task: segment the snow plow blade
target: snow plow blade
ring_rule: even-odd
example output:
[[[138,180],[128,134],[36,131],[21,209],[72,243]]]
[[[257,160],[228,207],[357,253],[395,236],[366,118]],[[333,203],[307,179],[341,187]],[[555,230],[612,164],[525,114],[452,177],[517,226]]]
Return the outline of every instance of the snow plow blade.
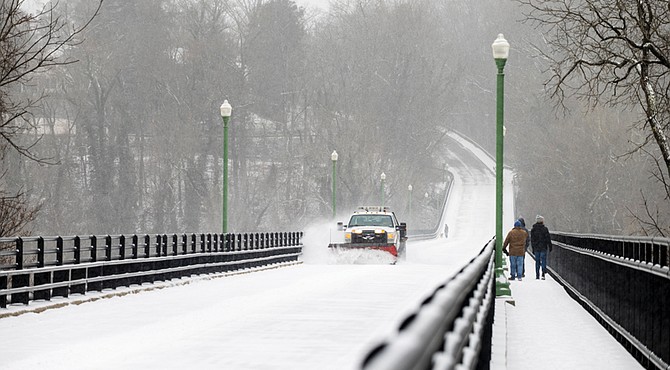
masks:
[[[385,251],[389,253],[395,257],[398,257],[398,252],[394,244],[384,244],[362,243],[332,243],[327,246],[330,248],[336,248],[345,250],[348,249],[359,249],[380,250]]]

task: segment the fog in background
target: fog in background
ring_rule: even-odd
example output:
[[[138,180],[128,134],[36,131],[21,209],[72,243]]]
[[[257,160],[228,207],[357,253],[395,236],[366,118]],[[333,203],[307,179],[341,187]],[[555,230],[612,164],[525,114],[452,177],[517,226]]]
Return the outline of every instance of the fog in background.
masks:
[[[464,1],[422,0],[398,1],[332,1],[329,6],[298,6],[290,0],[255,1],[247,0],[105,0],[100,12],[75,46],[63,50],[64,56],[78,61],[35,76],[18,95],[31,96],[47,93],[23,139],[28,143],[41,138],[32,151],[57,164],[43,165],[10,151],[3,159],[3,186],[10,190],[23,189],[40,210],[30,229],[33,234],[49,235],[147,233],[220,232],[222,207],[222,122],[218,108],[226,98],[233,108],[229,132],[229,231],[300,230],[314,221],[331,218],[332,152],[337,150],[337,219],[342,219],[358,205],[375,205],[381,203],[380,173],[385,172],[384,199],[411,228],[432,228],[444,198],[449,163],[442,156],[448,130],[457,130],[494,154],[496,68],[490,47],[499,32],[512,44],[505,72],[505,164],[516,170],[517,213],[532,221],[536,214],[542,214],[551,230],[616,234],[640,233],[640,226],[630,214],[643,213],[641,192],[650,204],[663,204],[663,192],[650,174],[655,165],[645,153],[625,155],[643,135],[630,128],[642,112],[616,107],[589,110],[580,102],[567,100],[568,114],[555,110],[545,91],[547,63],[533,47],[543,45],[542,31],[520,22],[523,11],[517,2],[496,0]],[[61,0],[56,11],[74,25],[85,21],[95,9],[91,1]]]

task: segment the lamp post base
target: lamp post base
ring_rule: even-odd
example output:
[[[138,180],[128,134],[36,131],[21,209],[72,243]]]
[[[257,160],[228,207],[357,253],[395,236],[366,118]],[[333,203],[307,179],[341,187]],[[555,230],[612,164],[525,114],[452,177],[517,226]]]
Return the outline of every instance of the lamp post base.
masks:
[[[511,292],[510,285],[505,275],[502,267],[497,267],[499,268],[495,268],[496,290],[496,297],[511,297]]]

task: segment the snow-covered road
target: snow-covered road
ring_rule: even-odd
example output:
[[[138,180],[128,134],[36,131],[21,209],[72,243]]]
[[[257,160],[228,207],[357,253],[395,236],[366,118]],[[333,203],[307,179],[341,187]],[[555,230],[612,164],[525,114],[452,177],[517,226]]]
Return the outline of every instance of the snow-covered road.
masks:
[[[34,313],[28,313],[0,319],[0,369],[134,369],[145,368],[178,369],[357,369],[368,350],[394,332],[401,320],[438,286],[446,281],[476,254],[495,233],[495,185],[491,161],[476,148],[452,135],[447,146],[448,165],[454,181],[443,222],[449,225],[449,237],[408,243],[407,260],[394,265],[380,264],[335,264],[326,247],[329,237],[328,226],[318,224],[306,231],[302,264],[222,277],[209,276],[176,280],[154,285],[167,287]],[[511,182],[506,180],[504,229],[508,231],[514,219]],[[523,334],[522,340],[532,341],[534,333],[520,332],[516,322],[509,321],[507,334]],[[510,364],[523,368],[523,352],[510,353]],[[509,314],[508,320],[527,320],[519,312]],[[381,260],[374,253],[365,256],[372,262]],[[60,302],[56,300],[50,303],[31,303],[31,308]],[[11,306],[8,310],[19,311],[22,307]],[[519,343],[509,339],[509,346]]]
[[[0,368],[22,369],[49,368],[215,368],[238,369],[357,369],[366,352],[393,331],[409,311],[416,309],[421,301],[475,255],[494,234],[494,210],[495,186],[491,169],[454,141],[450,141],[448,152],[451,171],[455,179],[445,219],[450,231],[448,237],[408,244],[407,260],[396,265],[376,264],[334,264],[324,247],[328,241],[328,226],[314,227],[306,231],[303,264],[264,271],[212,279],[193,279],[189,284],[117,297],[35,313],[0,319]]]

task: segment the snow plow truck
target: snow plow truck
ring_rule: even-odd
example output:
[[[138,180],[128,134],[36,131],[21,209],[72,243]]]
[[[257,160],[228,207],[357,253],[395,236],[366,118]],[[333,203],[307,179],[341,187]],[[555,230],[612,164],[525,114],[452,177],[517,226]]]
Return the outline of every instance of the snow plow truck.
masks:
[[[370,206],[360,207],[351,215],[347,224],[339,222],[337,230],[329,245],[329,248],[337,248],[342,250],[351,249],[360,249],[381,250],[389,253],[396,259],[404,259],[406,254],[407,229],[406,224],[398,222],[395,213],[391,211],[388,207]]]

